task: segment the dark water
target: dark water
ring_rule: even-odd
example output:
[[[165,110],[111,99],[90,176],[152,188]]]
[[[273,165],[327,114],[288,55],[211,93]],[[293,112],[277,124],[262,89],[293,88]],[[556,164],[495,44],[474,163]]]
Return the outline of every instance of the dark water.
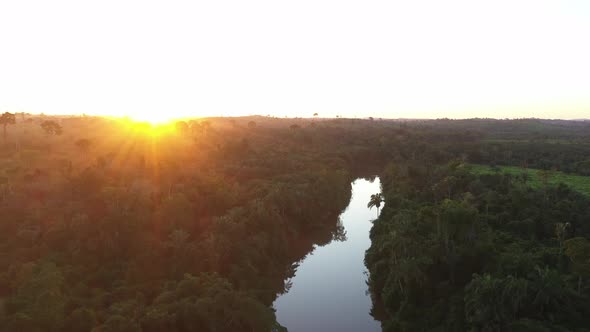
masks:
[[[371,303],[367,285],[367,270],[364,264],[364,255],[370,244],[369,232],[372,226],[371,220],[377,217],[377,209],[368,210],[367,205],[371,195],[380,192],[379,177],[372,182],[358,178],[352,185],[352,198],[346,210],[341,214],[340,219],[346,231],[346,241],[334,241],[322,247],[316,247],[300,264],[292,281],[293,285],[289,292],[279,297],[274,304],[279,323],[291,332],[347,332],[374,332],[381,331],[380,324],[370,315]]]

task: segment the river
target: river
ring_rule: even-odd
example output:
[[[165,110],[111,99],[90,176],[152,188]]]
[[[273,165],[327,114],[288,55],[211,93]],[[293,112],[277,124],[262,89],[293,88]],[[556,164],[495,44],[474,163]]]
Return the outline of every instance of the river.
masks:
[[[370,247],[369,233],[372,226],[371,220],[377,217],[377,209],[368,210],[367,205],[371,195],[380,192],[380,181],[378,177],[372,182],[362,179],[358,179],[352,183],[352,198],[347,208],[339,217],[346,231],[346,239],[342,241],[333,241],[322,247],[316,246],[300,263],[292,282],[292,286],[288,292],[280,296],[274,303],[278,322],[290,332],[329,332],[333,331],[344,332],[374,332],[381,331],[380,324],[370,315],[371,303],[367,283],[367,270],[364,264],[365,251]]]

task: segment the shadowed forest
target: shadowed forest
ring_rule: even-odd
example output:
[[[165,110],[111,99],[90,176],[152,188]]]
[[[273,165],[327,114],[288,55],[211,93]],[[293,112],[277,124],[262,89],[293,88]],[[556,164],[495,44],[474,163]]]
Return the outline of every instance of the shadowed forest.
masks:
[[[387,331],[590,331],[590,123],[581,121],[517,120],[440,120],[406,121],[343,119],[285,119],[258,117],[194,119],[161,126],[103,117],[58,117],[3,113],[1,118],[0,163],[0,331],[189,332],[286,331],[276,320],[272,304],[277,296],[287,291],[298,261],[316,246],[345,236],[337,218],[350,201],[352,179],[380,175],[383,192],[367,204],[383,208],[371,231],[372,245],[365,257],[374,307],[372,313]]]

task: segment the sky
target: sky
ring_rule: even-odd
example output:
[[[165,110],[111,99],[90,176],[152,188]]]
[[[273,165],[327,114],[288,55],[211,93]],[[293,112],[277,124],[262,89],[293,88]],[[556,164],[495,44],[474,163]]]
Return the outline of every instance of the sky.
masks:
[[[0,111],[58,114],[95,114],[158,117],[261,115],[310,117],[317,112],[321,117],[448,118],[492,117],[497,118],[590,118],[590,1],[583,0],[393,1],[302,0],[242,1],[58,0],[0,0]]]

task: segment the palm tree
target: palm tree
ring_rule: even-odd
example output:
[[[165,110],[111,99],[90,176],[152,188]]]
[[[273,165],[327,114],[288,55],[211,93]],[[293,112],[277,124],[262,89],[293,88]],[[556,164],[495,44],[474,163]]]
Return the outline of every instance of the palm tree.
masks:
[[[564,241],[565,241],[569,231],[571,224],[568,222],[564,223],[556,223],[555,226],[555,233],[556,237],[559,242],[560,246],[560,253],[563,249],[564,245]]]
[[[367,206],[370,210],[372,207],[376,207],[377,209],[377,213],[379,216],[379,209],[381,205],[384,201],[382,193],[372,194],[370,200]]]

